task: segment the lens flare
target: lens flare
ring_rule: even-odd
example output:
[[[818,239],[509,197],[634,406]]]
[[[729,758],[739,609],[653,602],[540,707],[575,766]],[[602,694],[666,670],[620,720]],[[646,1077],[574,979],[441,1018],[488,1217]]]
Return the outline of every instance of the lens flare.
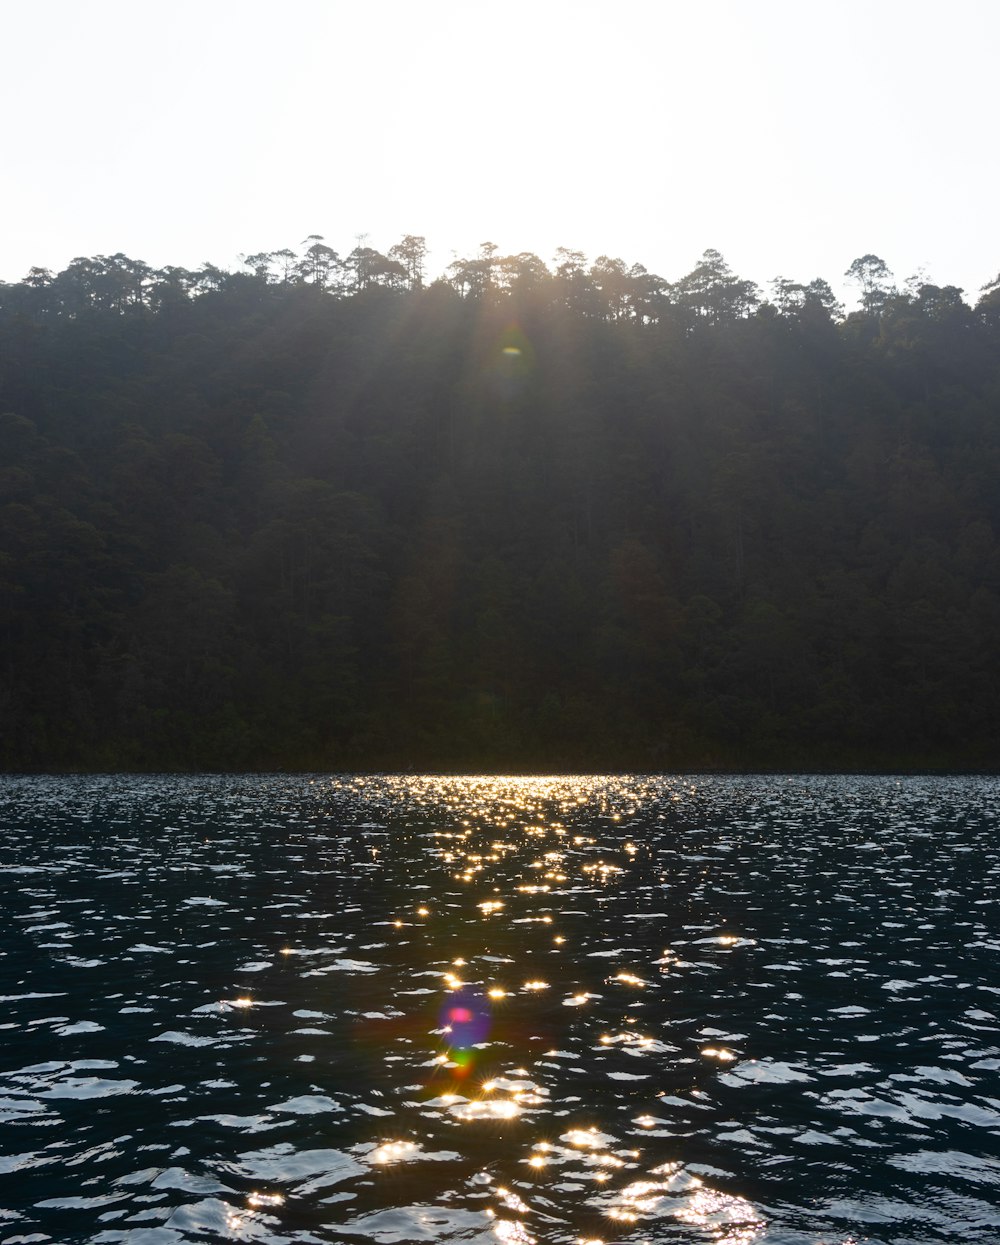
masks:
[[[440,1027],[447,1031],[449,1047],[454,1051],[467,1051],[488,1037],[491,1019],[487,1003],[471,992],[459,989],[451,993],[442,1008],[440,1016]]]

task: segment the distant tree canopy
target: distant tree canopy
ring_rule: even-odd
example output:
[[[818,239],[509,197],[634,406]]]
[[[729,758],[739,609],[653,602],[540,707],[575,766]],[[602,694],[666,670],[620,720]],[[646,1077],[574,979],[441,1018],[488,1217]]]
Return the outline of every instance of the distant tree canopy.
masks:
[[[822,277],[801,284],[780,276],[772,280],[768,299],[754,282],[737,277],[717,250],[706,250],[694,270],[672,283],[637,264],[602,255],[590,263],[582,252],[559,247],[551,269],[533,252],[502,256],[494,242],[484,241],[475,257],[456,259],[431,285],[451,289],[466,299],[490,302],[529,297],[540,304],[560,305],[591,319],[717,325],[759,314],[841,320],[844,310]],[[61,273],[33,267],[20,283],[0,283],[3,310],[25,314],[74,316],[89,308],[124,313],[141,309],[161,310],[206,293],[259,293],[308,286],[341,300],[374,289],[407,294],[426,288],[427,241],[422,236],[406,235],[385,254],[367,245],[365,236],[343,257],[315,233],[302,241],[298,251],[289,248],[240,256],[246,271],[228,272],[208,263],[193,271],[173,266],[157,269],[121,254],[74,259]],[[960,305],[964,291],[951,285],[941,288],[913,276],[901,293],[884,259],[868,253],[852,261],[844,276],[857,286],[861,312],[870,318],[937,299]],[[999,277],[984,287],[976,310],[981,319],[997,314]]]
[[[549,265],[531,252],[505,256],[490,241],[431,280],[424,238],[408,234],[384,255],[361,240],[344,256],[312,234],[296,248],[246,255],[242,271],[155,269],[121,254],[76,259],[59,274],[33,268],[22,282],[0,285],[0,766],[7,768],[393,768],[997,768],[1000,763],[1000,276],[970,305],[959,288],[912,279],[899,289],[885,261],[869,253],[849,264],[861,308],[845,316],[826,280],[775,277],[766,294],[711,250],[673,284],[636,264],[561,248]]]

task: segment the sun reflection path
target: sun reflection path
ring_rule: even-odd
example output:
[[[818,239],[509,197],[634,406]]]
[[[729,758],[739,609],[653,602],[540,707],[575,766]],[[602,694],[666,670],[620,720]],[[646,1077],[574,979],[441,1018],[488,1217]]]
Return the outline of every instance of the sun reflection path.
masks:
[[[401,1038],[399,1059],[421,1079],[396,1113],[394,1136],[372,1144],[366,1160],[374,1168],[411,1167],[435,1156],[432,1145],[447,1130],[462,1129],[469,1153],[489,1157],[474,1179],[483,1185],[468,1204],[481,1210],[483,1197],[490,1196],[489,1220],[494,1238],[511,1245],[530,1245],[552,1238],[553,1223],[579,1245],[600,1245],[641,1228],[654,1234],[657,1221],[687,1226],[712,1245],[751,1245],[766,1228],[762,1217],[748,1201],[713,1188],[675,1157],[665,1164],[662,1146],[677,1144],[662,1118],[642,1108],[662,1105],[661,1074],[670,1064],[723,1065],[739,1058],[729,1047],[705,1044],[688,1060],[646,1018],[650,1001],[686,963],[668,946],[660,958],[629,965],[627,947],[592,942],[587,924],[598,906],[628,895],[650,857],[635,828],[642,787],[609,778],[409,777],[380,780],[404,807],[425,809],[438,825],[417,831],[439,876],[405,898],[383,924],[410,958],[409,973],[435,981],[403,993],[427,995],[425,1035],[416,1020]],[[621,1140],[602,1128],[600,1114],[552,1074],[557,1067],[615,1087],[631,1136]],[[714,944],[729,951],[743,942],[737,932],[715,933]],[[580,821],[607,826],[607,834],[572,833]]]

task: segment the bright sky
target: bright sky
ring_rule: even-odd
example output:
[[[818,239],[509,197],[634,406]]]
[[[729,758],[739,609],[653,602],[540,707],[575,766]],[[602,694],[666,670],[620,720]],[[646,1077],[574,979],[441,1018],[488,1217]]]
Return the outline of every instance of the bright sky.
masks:
[[[366,233],[368,245],[387,251],[405,233],[423,234],[431,247],[433,276],[489,239],[505,253],[531,249],[549,263],[558,245],[637,262],[673,281],[690,270],[707,247],[719,249],[739,275],[764,284],[778,274],[801,281],[821,275],[843,292],[842,274],[854,258],[871,251],[883,257],[900,282],[922,267],[929,281],[962,285],[971,301],[1000,270],[997,50],[1000,45],[1000,1],[988,0],[505,0],[0,0],[0,105],[4,121],[0,150],[0,279],[19,280],[33,264],[58,270],[76,255],[122,252],[155,265],[239,267],[239,254],[293,247],[315,232],[343,255]]]

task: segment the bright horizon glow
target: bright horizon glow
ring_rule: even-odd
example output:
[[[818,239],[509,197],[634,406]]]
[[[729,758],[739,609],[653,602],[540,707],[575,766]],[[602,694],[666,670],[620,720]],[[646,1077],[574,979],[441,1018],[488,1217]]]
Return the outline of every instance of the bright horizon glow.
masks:
[[[550,267],[559,246],[640,263],[672,282],[691,270],[707,247],[720,250],[736,273],[766,287],[777,274],[802,282],[820,276],[853,302],[842,273],[862,253],[880,254],[901,284],[920,269],[935,283],[960,285],[971,302],[1000,269],[994,217],[1000,175],[992,155],[994,54],[1000,40],[1000,7],[991,0],[879,0],[803,5],[800,0],[625,1],[611,10],[593,0],[514,0],[501,7],[437,0],[418,5],[385,0],[354,7],[328,0],[211,0],[90,0],[36,0],[4,9],[6,57],[0,87],[6,119],[4,225],[0,235],[0,280],[19,281],[32,265],[60,270],[74,257],[122,252],[152,265],[240,267],[240,254],[298,246],[314,233],[343,255],[363,236],[384,252],[408,232],[427,238],[431,278],[490,239],[504,253],[535,251]]]

